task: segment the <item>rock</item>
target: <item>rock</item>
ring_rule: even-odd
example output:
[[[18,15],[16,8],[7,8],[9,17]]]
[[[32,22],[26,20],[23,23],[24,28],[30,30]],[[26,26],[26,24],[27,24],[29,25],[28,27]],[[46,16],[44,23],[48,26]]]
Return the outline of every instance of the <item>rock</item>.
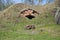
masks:
[[[27,25],[26,28],[27,30],[34,29],[35,29],[35,25]]]

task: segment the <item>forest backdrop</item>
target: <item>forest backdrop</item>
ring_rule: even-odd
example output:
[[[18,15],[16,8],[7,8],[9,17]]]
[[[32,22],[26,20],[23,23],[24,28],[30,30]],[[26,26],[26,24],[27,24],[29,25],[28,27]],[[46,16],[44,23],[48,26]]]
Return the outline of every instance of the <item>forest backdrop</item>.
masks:
[[[11,5],[18,3],[28,4],[35,5],[45,5],[51,3],[52,3],[56,0],[0,0],[0,11],[1,11],[7,8]]]

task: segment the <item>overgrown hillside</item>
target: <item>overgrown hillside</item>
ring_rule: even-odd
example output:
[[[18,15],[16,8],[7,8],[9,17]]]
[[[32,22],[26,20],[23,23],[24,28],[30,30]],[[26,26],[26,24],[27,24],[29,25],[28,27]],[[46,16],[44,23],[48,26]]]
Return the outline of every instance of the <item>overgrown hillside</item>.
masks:
[[[55,24],[54,17],[50,14],[52,13],[50,13],[53,8],[56,8],[54,6],[56,5],[50,6],[48,5],[40,7],[39,6],[35,6],[22,4],[18,3],[20,4],[13,5],[8,8],[1,13],[0,16],[0,40],[60,40],[60,28],[59,30],[60,26],[60,25]],[[18,17],[19,16],[22,9],[26,9],[24,8],[30,8],[35,10],[41,14],[37,15],[36,16],[36,17],[32,19],[29,19],[25,17],[20,17],[22,16]],[[27,30],[25,29],[26,25],[35,25],[36,28],[33,30],[34,29],[30,30]],[[50,5],[51,5],[51,4],[50,3]]]

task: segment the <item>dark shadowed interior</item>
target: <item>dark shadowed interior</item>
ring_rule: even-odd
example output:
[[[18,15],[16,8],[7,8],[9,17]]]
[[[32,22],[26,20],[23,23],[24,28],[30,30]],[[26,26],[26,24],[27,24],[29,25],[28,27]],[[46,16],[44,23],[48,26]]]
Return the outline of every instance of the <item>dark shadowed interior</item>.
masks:
[[[35,18],[35,16],[30,15],[26,15],[28,16],[24,16],[27,17],[29,19]]]

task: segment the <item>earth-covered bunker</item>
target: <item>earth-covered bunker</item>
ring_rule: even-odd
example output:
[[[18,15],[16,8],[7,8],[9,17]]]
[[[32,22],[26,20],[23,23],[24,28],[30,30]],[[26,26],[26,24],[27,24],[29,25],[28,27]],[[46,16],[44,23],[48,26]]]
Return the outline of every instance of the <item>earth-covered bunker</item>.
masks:
[[[25,9],[21,11],[21,15],[28,18],[29,19],[35,18],[35,15],[40,13],[38,13],[38,12],[32,9],[28,8],[29,9]]]

